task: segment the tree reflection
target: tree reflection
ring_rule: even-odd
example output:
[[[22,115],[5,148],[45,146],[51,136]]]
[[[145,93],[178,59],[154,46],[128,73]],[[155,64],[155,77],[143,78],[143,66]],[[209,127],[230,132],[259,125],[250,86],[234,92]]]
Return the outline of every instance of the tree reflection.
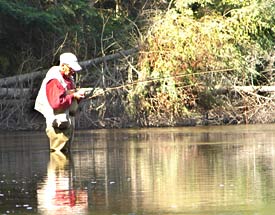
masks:
[[[73,161],[71,155],[66,155],[61,152],[50,153],[50,160],[48,164],[47,175],[44,182],[41,187],[41,188],[37,190],[38,202],[38,209],[41,214],[46,215],[57,215],[55,214],[63,215],[61,214],[67,215],[84,214],[87,212],[88,204],[88,196],[86,190],[76,189],[74,186],[73,176],[74,168]]]
[[[214,210],[227,211],[251,211],[259,209],[269,201],[273,201],[275,184],[274,175],[274,156],[275,148],[272,139],[275,134],[263,134],[245,130],[220,132],[205,132],[191,133],[179,131],[175,132],[165,132],[151,129],[124,134],[125,130],[106,133],[93,133],[89,139],[81,139],[87,149],[74,157],[77,171],[81,171],[81,179],[90,183],[89,192],[89,205],[93,205],[93,211],[110,211],[115,214],[122,213],[144,211],[153,211],[157,213],[171,214],[183,212],[197,213]]]

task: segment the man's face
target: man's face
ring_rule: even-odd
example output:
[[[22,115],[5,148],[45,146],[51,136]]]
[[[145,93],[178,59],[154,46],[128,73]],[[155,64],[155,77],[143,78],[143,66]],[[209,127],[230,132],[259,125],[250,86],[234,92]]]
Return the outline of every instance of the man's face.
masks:
[[[62,75],[71,76],[75,74],[75,71],[66,64],[62,64],[61,67],[61,73]]]

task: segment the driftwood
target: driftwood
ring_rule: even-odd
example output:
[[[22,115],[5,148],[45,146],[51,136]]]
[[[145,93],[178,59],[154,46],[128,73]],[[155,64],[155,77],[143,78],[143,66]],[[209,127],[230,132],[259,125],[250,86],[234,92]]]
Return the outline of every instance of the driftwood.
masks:
[[[37,71],[29,73],[0,79],[0,86],[8,86],[12,85],[16,83],[24,83],[22,82],[33,80],[37,78],[43,78],[48,70],[47,68],[47,70]],[[81,66],[85,68],[101,63],[106,61],[113,60],[125,57],[133,54],[137,52],[138,52],[138,48],[132,48],[132,49],[121,51],[118,52],[114,54],[109,55],[102,57],[97,58],[85,61],[79,62]]]

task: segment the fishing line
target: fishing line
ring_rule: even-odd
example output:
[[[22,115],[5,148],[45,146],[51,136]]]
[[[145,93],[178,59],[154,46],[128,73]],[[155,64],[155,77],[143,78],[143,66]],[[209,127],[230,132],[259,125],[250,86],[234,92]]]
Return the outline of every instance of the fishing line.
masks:
[[[237,68],[232,68],[230,69],[225,69],[206,71],[202,72],[198,72],[190,74],[183,73],[171,76],[165,77],[154,78],[146,80],[134,81],[130,83],[124,84],[119,86],[109,87],[101,90],[103,90],[103,91],[96,93],[96,92],[92,95],[85,98],[87,99],[91,99],[97,97],[97,96],[105,94],[105,93],[113,90],[117,90],[123,88],[129,87],[135,85],[143,83],[148,83],[157,81],[161,80],[172,79],[182,77],[192,76],[205,74],[214,73],[219,73],[235,71],[236,69]],[[83,89],[87,89],[87,91],[94,91],[97,89],[95,88],[81,88]],[[87,94],[92,94],[91,92]]]

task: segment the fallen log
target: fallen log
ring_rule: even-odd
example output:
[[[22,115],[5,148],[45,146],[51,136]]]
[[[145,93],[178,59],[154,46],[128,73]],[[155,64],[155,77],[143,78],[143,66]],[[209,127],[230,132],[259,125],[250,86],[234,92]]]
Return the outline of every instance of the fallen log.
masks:
[[[13,85],[16,83],[22,83],[26,81],[30,81],[35,79],[44,77],[48,70],[48,69],[45,70],[32,72],[15,76],[0,79],[0,86],[8,86]],[[78,62],[83,68],[85,68],[102,63],[103,62],[117,59],[125,57],[133,54],[138,52],[138,48],[132,48],[132,49],[120,51],[114,54],[103,56],[105,57],[101,57],[85,61]]]
[[[102,57],[89,60],[80,62],[80,65],[83,67],[88,67],[94,65],[96,65],[105,61],[108,61],[117,59],[121,58],[126,57],[133,54],[138,52],[138,48],[133,48],[128,50],[122,51],[120,51],[114,54],[109,55]]]
[[[254,93],[270,93],[275,92],[275,86],[236,86],[226,87],[222,87],[218,86],[220,87],[215,87],[215,89],[214,90],[216,94],[225,94],[231,92],[238,92],[238,91]],[[36,89],[24,88],[13,88],[3,87],[1,88],[0,89],[0,98],[21,98],[22,96],[27,97],[31,97],[35,90]]]
[[[43,71],[39,71],[23,74],[14,76],[1,79],[0,80],[0,86],[3,87],[3,86],[7,87],[11,85],[15,85],[17,83],[24,83],[22,82],[33,80],[40,77],[44,77],[46,73],[49,70],[41,70]]]
[[[215,89],[214,89],[217,94],[222,94],[230,92],[235,92],[233,91],[239,92],[237,91],[246,92],[263,93],[270,93],[275,92],[275,86],[230,86],[226,87],[216,86]]]
[[[239,91],[250,92],[275,92],[275,86],[235,86],[234,89]]]
[[[20,107],[22,107],[22,102],[25,106],[26,104],[31,105],[33,105],[35,101],[34,99],[28,99],[24,98],[20,99],[12,98],[14,99],[1,99],[0,101],[0,110],[1,114],[3,114],[3,110],[1,108],[4,108],[1,105],[8,106],[9,110],[7,111],[10,111],[15,108]]]
[[[32,90],[28,88],[0,88],[0,98],[20,98],[28,96],[30,96],[32,92]]]

